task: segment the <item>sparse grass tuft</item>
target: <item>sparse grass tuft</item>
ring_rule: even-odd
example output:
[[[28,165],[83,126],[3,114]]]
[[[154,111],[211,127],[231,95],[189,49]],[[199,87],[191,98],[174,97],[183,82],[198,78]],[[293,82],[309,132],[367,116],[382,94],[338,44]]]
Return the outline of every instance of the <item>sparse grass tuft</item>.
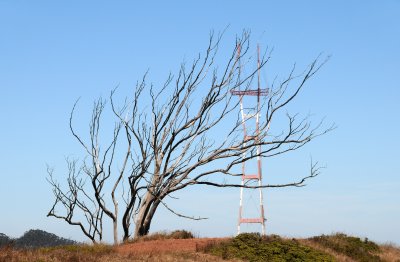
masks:
[[[247,261],[311,261],[335,261],[331,255],[313,249],[307,246],[301,244],[296,240],[286,240],[274,235],[266,237],[261,237],[260,234],[252,233],[245,233],[239,235],[231,240],[213,245],[209,245],[203,249],[205,252],[222,257],[224,259],[243,259]]]
[[[379,254],[381,252],[379,246],[375,243],[367,239],[367,238],[363,240],[357,237],[348,236],[342,233],[338,233],[333,235],[323,235],[309,238],[310,241],[317,243],[326,248],[332,249],[336,252],[343,254],[349,257],[358,261],[364,262],[368,262],[381,261]]]

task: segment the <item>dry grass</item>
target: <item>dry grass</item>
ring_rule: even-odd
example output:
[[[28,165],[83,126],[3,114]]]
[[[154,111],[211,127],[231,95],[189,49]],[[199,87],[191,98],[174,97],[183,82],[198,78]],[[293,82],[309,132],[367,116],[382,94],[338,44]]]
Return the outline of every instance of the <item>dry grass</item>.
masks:
[[[54,262],[63,261],[86,261],[90,262],[99,261],[130,261],[125,259],[122,257],[118,256],[115,249],[111,246],[105,245],[75,245],[73,246],[63,246],[50,248],[28,249],[16,249],[9,247],[4,248],[0,249],[0,262],[25,261],[50,261]],[[110,260],[115,257],[117,259]]]
[[[210,254],[205,254],[204,252],[222,243],[227,243],[231,239],[223,238],[190,238],[194,236],[181,231],[168,233],[161,232],[116,247],[108,245],[77,245],[35,249],[15,249],[11,247],[5,247],[0,249],[0,262],[28,261],[43,262],[84,262],[106,261],[113,262],[138,261],[183,261],[196,261],[203,262],[208,261],[212,262],[219,261],[242,261],[238,259],[225,260],[226,258],[214,256]],[[288,241],[297,241],[299,245],[307,246],[312,249],[333,256],[336,261],[343,262],[361,261],[359,260],[350,258],[345,254],[312,239],[299,239],[297,240],[283,239],[285,243]],[[381,261],[396,262],[400,262],[400,248],[390,244],[379,245],[380,252],[376,253]],[[332,245],[342,244],[336,235],[328,236],[334,242],[328,242]],[[372,244],[366,241],[362,242]]]
[[[208,261],[211,262],[227,261],[211,255],[195,252],[182,252],[172,251],[167,253],[163,252],[156,252],[156,251],[147,253],[127,252],[118,252],[116,248],[108,247],[109,252],[88,252],[84,251],[78,247],[75,251],[59,247],[61,248],[54,248],[51,250],[36,249],[28,250],[20,250],[9,248],[0,249],[0,262],[19,262],[24,261],[29,262],[33,261],[38,262],[115,262],[142,261],[170,261],[187,262],[191,261],[204,262]]]
[[[0,249],[0,262],[29,261],[74,262],[89,261],[87,262],[104,261],[116,262],[133,261],[196,261],[203,262],[208,261],[212,262],[217,261],[223,261],[222,259],[214,256],[197,251],[198,247],[207,245],[208,241],[216,241],[207,239],[195,239],[191,232],[183,230],[178,230],[171,232],[158,232],[147,236],[132,240],[131,242],[123,244],[119,246],[101,245],[76,245],[34,249],[16,249],[11,247],[7,247]]]
[[[392,244],[385,244],[380,246],[382,253],[379,255],[380,257],[383,261],[394,262],[400,262],[400,247],[397,246]]]
[[[219,262],[226,261],[224,262],[235,261],[239,260],[225,260],[221,258],[207,254],[201,253],[174,252],[168,253],[156,254],[153,253],[147,254],[132,255],[124,256],[131,261],[139,261],[170,262],[194,262],[192,261],[199,262]]]
[[[217,243],[223,241],[223,239],[213,239],[204,238],[200,239],[174,239],[154,240],[140,241],[132,243],[121,245],[116,248],[119,253],[130,254],[134,255],[153,254],[158,254],[181,253],[197,253],[203,250],[203,247],[210,245],[210,243]]]

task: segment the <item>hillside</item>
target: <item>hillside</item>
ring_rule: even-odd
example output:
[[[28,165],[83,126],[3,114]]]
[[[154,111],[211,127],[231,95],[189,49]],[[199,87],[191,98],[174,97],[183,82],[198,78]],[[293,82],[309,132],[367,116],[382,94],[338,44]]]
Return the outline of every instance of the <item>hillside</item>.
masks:
[[[68,245],[73,245],[78,243],[75,241],[63,238],[56,235],[39,229],[31,230],[26,232],[19,238],[13,239],[2,233],[0,233],[0,247],[7,246],[11,246],[15,248],[31,248],[50,247]]]
[[[400,249],[394,246],[386,245],[379,245],[367,239],[361,239],[343,234],[323,235],[305,239],[287,239],[275,235],[263,237],[257,234],[242,234],[233,238],[194,238],[190,232],[184,231],[176,231],[169,234],[165,233],[158,233],[120,245],[116,247],[108,245],[72,245],[41,248],[19,249],[7,246],[0,249],[0,262],[11,261],[105,261],[203,261],[336,261],[386,261],[400,262]],[[37,237],[44,232],[34,232]],[[29,247],[33,246],[32,242],[28,240]],[[47,239],[51,235],[43,234]],[[24,239],[32,239],[28,237]]]

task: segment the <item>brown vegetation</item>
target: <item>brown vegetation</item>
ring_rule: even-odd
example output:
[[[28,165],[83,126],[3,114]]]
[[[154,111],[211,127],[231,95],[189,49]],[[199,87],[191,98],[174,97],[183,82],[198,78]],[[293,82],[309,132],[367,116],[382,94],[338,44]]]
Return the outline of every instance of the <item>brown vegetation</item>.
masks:
[[[219,243],[225,239],[201,238],[197,238],[195,239],[163,239],[140,241],[119,246],[116,249],[119,254],[126,255],[133,257],[138,257],[152,259],[152,261],[158,261],[157,259],[163,258],[159,261],[163,261],[168,258],[182,259],[181,261],[220,261],[223,259],[209,255],[197,252],[211,243]],[[175,259],[170,261],[176,261]]]
[[[381,255],[380,253],[379,255],[382,260],[387,261],[400,262],[400,247],[398,247],[392,244],[383,244],[385,245],[381,245],[380,248],[382,251]]]
[[[323,258],[327,261],[377,261],[400,262],[400,248],[390,244],[378,245],[366,239],[337,234],[326,236],[324,235],[307,239],[286,239],[278,236],[260,237],[256,234],[243,234],[234,238],[196,238],[188,231],[180,230],[169,233],[159,232],[118,246],[102,245],[75,245],[34,249],[19,249],[7,246],[0,249],[0,262],[27,261],[50,261],[54,262],[63,261],[107,261],[114,262],[137,261],[239,261],[266,261],[261,259],[272,254],[272,258],[267,261],[286,261],[278,259],[288,257],[297,257],[297,261],[316,261],[311,258]],[[221,251],[229,251],[228,255]]]
[[[67,246],[51,248],[31,249],[16,249],[9,247],[0,248],[0,262],[29,261],[37,261],[68,262],[83,261],[87,262],[104,261],[114,262],[137,261],[205,261],[226,261],[221,258],[195,251],[198,245],[204,245],[211,240],[205,239],[166,239],[164,240],[152,240],[126,244],[116,247],[105,245],[93,245]]]
[[[161,231],[150,234],[127,241],[126,243],[133,243],[147,241],[156,240],[175,239],[191,239],[195,238],[195,237],[192,232],[184,230],[174,230],[176,231],[169,232],[165,231]]]
[[[337,233],[330,235],[323,235],[306,239],[299,239],[300,242],[313,248],[331,255],[339,262],[366,261],[366,262],[375,261],[400,262],[400,248],[391,244],[379,245],[367,239],[368,238],[363,239],[356,237],[348,236],[342,233]]]

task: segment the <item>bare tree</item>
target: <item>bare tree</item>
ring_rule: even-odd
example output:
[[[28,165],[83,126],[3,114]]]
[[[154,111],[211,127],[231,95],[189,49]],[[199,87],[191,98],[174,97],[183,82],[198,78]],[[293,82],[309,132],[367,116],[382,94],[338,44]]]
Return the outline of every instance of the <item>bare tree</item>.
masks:
[[[128,159],[131,153],[130,144],[127,144],[126,153],[123,157],[122,168],[117,172],[113,167],[118,137],[122,127],[120,123],[115,123],[114,132],[111,140],[106,147],[103,153],[100,143],[99,133],[100,129],[101,118],[105,105],[105,101],[99,98],[94,104],[89,130],[90,138],[90,142],[85,142],[75,131],[72,124],[73,116],[77,102],[74,106],[70,116],[70,129],[73,135],[86,152],[87,156],[79,168],[78,173],[76,170],[76,160],[73,161],[67,160],[69,173],[67,194],[60,187],[53,177],[53,171],[48,169],[49,178],[48,180],[52,186],[55,197],[55,202],[48,215],[63,219],[73,225],[79,225],[86,236],[87,236],[94,242],[102,239],[103,214],[112,219],[114,239],[114,243],[118,244],[118,201],[116,195],[116,191],[121,182]],[[73,215],[77,216],[79,211],[83,213],[89,228],[87,230],[82,222],[72,222]],[[55,208],[58,204],[62,204],[65,208],[67,216],[57,215]],[[105,187],[106,183],[111,184],[110,192],[111,204],[106,202],[105,191]],[[86,198],[92,204],[93,208],[89,208],[82,198]],[[90,180],[90,186],[86,186],[86,180]]]
[[[83,169],[91,181],[96,205],[114,222],[114,242],[117,243],[118,204],[115,198],[116,189],[121,185],[122,194],[125,204],[121,220],[124,233],[123,239],[127,240],[133,233],[135,237],[148,234],[156,210],[161,204],[176,215],[196,219],[202,219],[180,214],[165,204],[165,198],[175,192],[194,185],[204,185],[220,187],[240,187],[255,188],[259,186],[243,185],[232,182],[231,177],[238,177],[242,175],[237,166],[248,160],[258,156],[271,157],[298,149],[317,137],[331,131],[335,126],[323,127],[322,121],[313,126],[308,117],[298,119],[298,115],[287,115],[287,125],[278,132],[272,133],[274,119],[281,117],[279,113],[297,96],[306,83],[321,67],[326,61],[313,61],[303,74],[294,77],[295,67],[284,81],[270,86],[269,95],[264,101],[262,108],[253,108],[263,115],[258,136],[247,136],[244,140],[241,135],[242,127],[238,112],[239,101],[231,95],[231,90],[248,90],[252,86],[255,75],[267,62],[269,58],[265,53],[260,62],[258,68],[243,70],[255,60],[249,51],[249,35],[245,32],[237,40],[222,67],[216,66],[221,38],[211,34],[206,52],[195,59],[189,66],[182,64],[176,76],[170,75],[162,86],[158,88],[147,84],[146,75],[137,84],[133,96],[119,106],[115,99],[115,89],[111,93],[110,98],[112,110],[117,119],[113,139],[101,157],[97,138],[100,125],[99,120],[104,104],[99,102],[95,105],[91,125],[91,145],[86,145],[70,126],[72,133],[85,149],[91,160],[91,168],[85,164]],[[116,154],[115,147],[121,130],[123,129],[125,150],[117,155],[122,157],[122,168],[114,175],[110,167]],[[261,187],[274,187],[303,186],[305,181],[319,174],[319,167],[312,162],[310,173],[300,177],[298,181],[279,184],[266,184]],[[102,192],[104,183],[110,179],[114,182],[111,193],[114,210],[109,210],[105,202]],[[259,153],[254,149],[259,145],[263,146]],[[52,183],[53,188],[59,188],[56,183]],[[247,157],[243,158],[243,152],[248,152]],[[133,232],[131,228],[133,221],[135,225]],[[238,56],[238,47],[242,50]],[[109,159],[107,165],[105,159]]]
[[[214,41],[212,35],[204,58],[198,57],[189,68],[183,64],[176,78],[169,77],[162,87],[156,92],[152,86],[148,87],[151,104],[150,108],[139,111],[141,101],[148,101],[145,97],[145,80],[137,89],[130,105],[125,104],[122,110],[116,110],[111,96],[114,113],[118,116],[123,125],[129,128],[133,138],[140,149],[136,153],[138,162],[146,163],[146,169],[132,176],[138,181],[144,181],[144,186],[135,188],[144,190],[138,196],[140,200],[135,218],[135,236],[147,234],[153,217],[159,205],[164,204],[163,199],[172,193],[188,186],[202,184],[221,187],[240,187],[241,185],[233,183],[217,182],[215,175],[220,174],[238,176],[242,174],[233,172],[234,167],[247,160],[259,156],[270,157],[300,148],[316,137],[332,130],[333,126],[321,130],[322,122],[313,127],[306,117],[297,122],[296,115],[288,115],[288,127],[278,135],[266,139],[274,116],[294,99],[307,81],[318,71],[325,62],[319,63],[315,59],[302,76],[293,76],[294,68],[287,78],[280,84],[271,88],[270,95],[264,105],[265,117],[260,129],[259,138],[248,136],[244,142],[238,135],[242,123],[237,119],[230,128],[225,119],[238,113],[238,101],[233,100],[230,91],[238,88],[247,89],[251,86],[256,70],[242,76],[238,61],[245,60],[249,47],[248,35],[245,33],[235,44],[230,56],[221,71],[213,68],[221,37]],[[319,167],[312,163],[311,173],[296,182],[274,185],[263,185],[267,187],[302,186],[307,179],[318,175]],[[224,131],[218,134],[219,140],[209,139],[223,123]],[[298,85],[289,90],[289,83],[300,77]],[[256,145],[264,145],[263,150],[259,153],[255,152]],[[252,151],[247,159],[242,158],[243,151]],[[259,67],[263,67],[269,58],[264,56]],[[239,45],[243,50],[239,57],[236,56]],[[127,108],[133,108],[131,114],[127,113]],[[218,165],[211,164],[218,161]],[[127,114],[131,116],[123,118]]]
[[[52,186],[55,199],[52,207],[47,216],[52,216],[64,220],[71,225],[79,226],[83,233],[94,243],[102,240],[103,234],[102,226],[103,220],[103,212],[99,207],[90,192],[85,186],[85,182],[82,178],[81,174],[82,170],[77,170],[77,161],[67,159],[68,171],[68,177],[67,179],[68,189],[64,190],[57,181],[56,182],[53,176],[53,169],[48,167],[47,170],[49,176],[47,179]],[[56,211],[56,206],[62,206],[65,212]],[[80,215],[82,220],[76,219],[77,213]]]

